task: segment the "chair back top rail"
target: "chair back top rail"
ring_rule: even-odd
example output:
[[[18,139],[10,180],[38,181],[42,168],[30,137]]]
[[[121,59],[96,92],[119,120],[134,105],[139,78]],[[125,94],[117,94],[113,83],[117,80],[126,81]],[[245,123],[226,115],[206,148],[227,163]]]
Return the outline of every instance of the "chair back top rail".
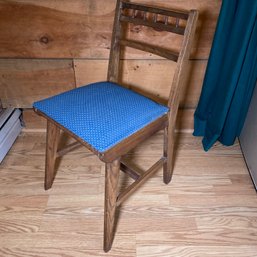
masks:
[[[147,6],[148,5],[142,5],[134,3],[123,1],[122,2],[121,8],[124,9],[132,9],[141,11],[146,12],[158,14],[167,16],[171,17],[180,18],[186,20],[188,19],[188,12],[176,11],[174,11],[167,9]]]
[[[132,23],[136,25],[141,25],[151,27],[158,30],[172,32],[177,34],[184,35],[185,29],[184,27],[180,26],[180,19],[187,20],[190,15],[186,12],[181,12],[163,9],[160,9],[155,7],[151,7],[143,5],[121,1],[121,7],[122,11],[119,18],[121,22],[125,22]],[[172,18],[172,22],[170,21],[170,17]]]

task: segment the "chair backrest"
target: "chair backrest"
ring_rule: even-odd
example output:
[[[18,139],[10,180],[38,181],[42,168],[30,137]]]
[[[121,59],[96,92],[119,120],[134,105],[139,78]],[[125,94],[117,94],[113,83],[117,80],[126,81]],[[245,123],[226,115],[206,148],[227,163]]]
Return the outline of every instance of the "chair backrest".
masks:
[[[183,73],[185,69],[186,63],[188,61],[198,16],[198,10],[191,10],[188,12],[164,9],[141,4],[132,3],[124,0],[117,0],[113,30],[111,47],[109,63],[107,80],[113,82],[118,82],[120,61],[121,46],[124,46],[133,48],[151,53],[171,60],[178,63],[177,64],[169,94],[168,106],[174,110],[178,108],[181,89],[181,85],[183,84]],[[132,24],[145,26],[160,31],[165,31],[177,34],[183,37],[180,49],[178,52],[173,51],[146,43],[129,39],[126,38],[122,26],[128,23],[132,23]]]

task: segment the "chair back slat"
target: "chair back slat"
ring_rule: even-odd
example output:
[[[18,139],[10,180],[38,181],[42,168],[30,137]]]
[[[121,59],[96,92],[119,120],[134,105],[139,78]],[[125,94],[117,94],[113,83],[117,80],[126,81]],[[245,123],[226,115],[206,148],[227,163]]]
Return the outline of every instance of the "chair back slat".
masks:
[[[130,47],[143,51],[149,52],[153,54],[158,55],[160,56],[176,62],[177,62],[178,58],[178,54],[174,52],[167,50],[163,51],[163,48],[158,47],[150,45],[146,43],[143,43],[136,41],[124,39],[123,39],[121,40],[120,41],[120,45]]]

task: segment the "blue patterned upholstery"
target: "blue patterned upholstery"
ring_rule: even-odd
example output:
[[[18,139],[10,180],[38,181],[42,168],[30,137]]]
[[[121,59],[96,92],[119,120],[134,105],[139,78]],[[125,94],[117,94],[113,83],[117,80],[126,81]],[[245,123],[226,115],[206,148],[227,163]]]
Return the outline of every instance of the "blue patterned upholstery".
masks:
[[[104,152],[132,134],[149,124],[153,121],[167,113],[169,109],[145,97],[130,90],[110,82],[99,82],[74,89],[69,91],[34,103],[34,107],[79,137],[90,145],[99,152]]]

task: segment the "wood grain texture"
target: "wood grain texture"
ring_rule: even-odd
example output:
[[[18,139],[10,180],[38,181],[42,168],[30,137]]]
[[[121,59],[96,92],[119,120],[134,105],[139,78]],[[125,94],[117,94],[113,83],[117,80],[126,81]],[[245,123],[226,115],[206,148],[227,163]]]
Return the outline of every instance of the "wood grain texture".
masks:
[[[112,33],[111,43],[109,59],[108,66],[107,81],[113,82],[115,83],[119,83],[120,72],[119,74],[120,68],[121,50],[121,46],[119,42],[121,38],[122,36],[123,38],[123,30],[122,25],[120,21],[120,17],[122,12],[121,7],[121,1],[117,0],[115,10]]]
[[[7,1],[1,0],[0,5],[0,28],[1,32],[0,45],[0,58],[46,58],[46,60],[8,59],[0,59],[0,97],[5,107],[9,106],[26,108],[31,106],[32,102],[70,89],[75,87],[75,81],[80,85],[97,80],[106,80],[107,61],[109,54],[112,27],[115,4],[114,0],[103,1],[83,0],[65,1],[40,0],[13,0]],[[190,81],[186,90],[183,94],[181,106],[187,108],[195,108],[199,97],[204,74],[219,11],[222,0],[209,0],[205,1],[197,0],[175,0],[171,1],[157,0],[154,5],[177,8],[183,10],[198,9],[200,13],[199,22],[191,56],[194,60],[198,60],[198,64],[192,63],[189,74]],[[164,99],[167,95],[167,83],[172,75],[166,68],[166,64],[153,55],[132,49],[126,48],[122,55],[122,59],[131,59],[128,63],[124,62],[123,69],[124,73],[123,80],[139,91],[146,91],[139,83],[143,77],[147,90],[154,99],[157,95]],[[134,39],[142,39],[162,46],[167,44],[171,46],[171,50],[175,50],[181,42],[168,37],[168,33],[156,31],[152,32],[147,28],[144,32],[141,26],[130,26],[128,37]],[[152,75],[153,69],[168,71],[166,75],[154,80]],[[75,62],[77,67],[73,71],[72,60],[61,60],[63,58],[76,58]],[[138,2],[152,3],[147,0],[141,0]],[[60,60],[52,60],[48,58],[59,58]],[[133,80],[138,74],[138,80]]]
[[[175,63],[167,60],[126,60],[121,62],[122,70],[122,83],[140,93],[143,93],[155,100],[159,100],[163,102],[167,101],[171,83],[175,68]],[[180,106],[186,108],[195,108],[197,104],[200,94],[203,80],[207,63],[204,59],[203,61],[190,61],[189,64],[187,76],[184,88],[181,93],[181,101]],[[106,81],[108,61],[102,60],[75,60],[74,62],[74,66],[76,77],[76,85],[80,86],[99,81]]]
[[[161,158],[160,160],[155,163],[155,164],[146,171],[135,181],[122,192],[119,195],[117,199],[117,205],[119,205],[121,204],[130,196],[143,184],[156,172],[162,167],[163,167],[163,163],[165,163],[165,158]]]
[[[175,137],[175,132],[176,120],[180,102],[182,90],[187,80],[186,73],[188,76],[188,66],[191,49],[195,34],[199,14],[197,10],[190,10],[181,47],[181,50],[179,54],[177,64],[171,86],[169,94],[168,102],[168,106],[170,109],[167,128],[165,128],[164,133],[164,155],[163,155],[166,159],[166,164],[163,168],[163,180],[166,185],[171,181],[174,167],[174,159]]]
[[[238,142],[233,147],[224,147],[218,143],[207,153],[203,151],[200,138],[193,137],[189,134],[177,134],[175,165],[172,183],[165,186],[162,182],[162,170],[158,171],[156,175],[148,180],[141,188],[122,205],[113,248],[106,256],[141,257],[145,256],[164,257],[169,256],[194,257],[203,256],[256,257],[257,213],[257,202],[256,193],[248,173]],[[1,165],[0,190],[0,256],[38,256],[42,257],[55,256],[104,256],[102,246],[105,166],[95,157],[84,148],[80,148],[62,157],[54,188],[46,192],[43,188],[45,144],[46,133],[22,133]],[[158,133],[126,156],[128,163],[132,157],[138,168],[150,167],[162,153],[163,134]],[[125,175],[121,174],[119,188],[130,182]],[[67,138],[61,135],[61,140],[66,142]]]
[[[97,155],[101,160],[108,163],[113,161],[117,158],[125,155],[130,151],[140,144],[145,140],[166,127],[168,122],[168,116],[169,115],[165,114],[150,123],[123,140],[119,143],[118,143],[111,148],[102,153],[101,152]]]
[[[25,60],[9,59],[2,59],[0,62],[0,97],[4,107],[11,107],[26,108],[31,107],[33,102],[53,95],[73,88],[75,87],[74,74],[71,60],[35,60],[29,59]]]
[[[33,102],[58,93],[74,88],[76,83],[79,86],[95,82],[106,80],[108,60],[93,60],[79,59],[74,60],[74,71],[72,65],[72,61],[66,60],[16,60],[0,60],[0,72],[2,76],[0,78],[0,96],[5,107],[10,106],[22,108],[27,108],[31,107]],[[122,79],[123,83],[135,90],[142,93],[148,92],[148,96],[155,100],[160,99],[164,102],[166,101],[170,83],[174,70],[173,64],[165,60],[127,60],[122,62],[123,75]],[[190,61],[187,82],[182,93],[182,97],[180,106],[187,108],[195,108],[200,94],[207,61]]]
[[[56,166],[55,164],[57,156],[58,142],[59,144],[60,129],[54,124],[48,120],[47,123],[47,131],[46,150],[46,155],[45,174],[45,181],[44,186],[45,190],[47,190],[51,188],[56,174]]]
[[[96,1],[90,0],[77,0],[71,1],[65,0],[61,1],[39,0],[16,0],[6,1],[2,0],[0,3],[0,28],[1,32],[0,47],[0,57],[25,58],[101,58],[108,59],[111,36],[111,31],[115,6],[115,0],[100,0]],[[193,56],[199,58],[208,58],[210,48],[221,3],[221,0],[208,0],[204,1],[198,0],[175,0],[171,1],[157,0],[153,2],[158,6],[178,8],[183,10],[196,9],[200,10],[200,21],[194,45]],[[169,39],[168,33],[150,32],[147,30],[143,34],[144,38],[153,40],[157,43],[162,44]],[[155,58],[150,54],[140,53],[132,51],[128,51],[128,58]],[[142,26],[132,26],[130,30],[130,35],[132,38],[136,37]],[[172,41],[175,49],[179,42]],[[152,1],[144,0],[138,2],[152,3]]]
[[[111,163],[107,163],[105,167],[106,167],[105,176],[105,195],[104,216],[104,251],[107,252],[111,249],[113,240],[114,238],[115,231],[114,231],[116,223],[115,221],[116,213],[116,209],[117,205],[116,202],[118,194],[119,172],[120,174],[120,160],[118,159],[116,160],[115,160]]]

